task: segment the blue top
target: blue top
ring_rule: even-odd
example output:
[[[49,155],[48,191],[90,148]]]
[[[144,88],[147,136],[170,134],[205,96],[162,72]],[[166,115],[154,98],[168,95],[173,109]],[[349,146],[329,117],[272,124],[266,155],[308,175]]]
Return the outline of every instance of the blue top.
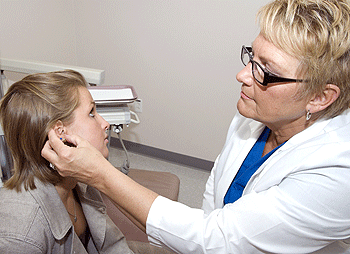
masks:
[[[224,205],[235,202],[237,200],[241,197],[244,189],[247,183],[251,177],[262,164],[280,147],[285,143],[280,145],[274,149],[264,156],[262,157],[263,152],[265,145],[270,133],[270,129],[266,127],[248,154],[240,168],[232,182],[224,198]]]

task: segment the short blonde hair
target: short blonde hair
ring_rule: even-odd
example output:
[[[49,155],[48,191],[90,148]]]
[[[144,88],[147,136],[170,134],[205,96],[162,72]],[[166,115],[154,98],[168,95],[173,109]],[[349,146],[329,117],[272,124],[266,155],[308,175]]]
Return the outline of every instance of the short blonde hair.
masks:
[[[321,93],[327,84],[333,84],[338,86],[341,92],[339,98],[326,109],[319,113],[319,117],[331,118],[340,114],[349,107],[350,103],[350,13],[349,0],[276,0],[259,9],[258,18],[262,35],[269,41],[282,50],[294,57],[300,60],[299,72],[298,77],[308,81],[303,84],[299,93],[301,97],[306,96],[310,98],[314,95]]]
[[[13,176],[5,182],[4,186],[11,189],[21,190],[21,185],[24,185],[25,190],[31,189],[35,189],[34,177],[36,177],[43,182],[47,182],[55,184],[61,181],[62,177],[55,171],[49,167],[49,162],[44,159],[41,155],[41,151],[47,139],[48,132],[58,120],[68,123],[73,120],[73,112],[79,104],[79,96],[78,87],[87,87],[87,83],[84,78],[80,73],[70,70],[56,72],[42,73],[30,75],[15,83],[10,87],[0,103],[0,120],[4,133],[6,141],[11,151],[14,162]]]

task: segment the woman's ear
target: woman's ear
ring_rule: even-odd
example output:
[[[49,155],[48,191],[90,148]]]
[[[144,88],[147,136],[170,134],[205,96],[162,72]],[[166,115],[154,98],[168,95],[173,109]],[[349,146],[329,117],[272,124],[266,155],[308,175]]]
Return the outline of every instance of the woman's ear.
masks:
[[[337,100],[340,94],[340,90],[339,87],[333,84],[327,84],[325,88],[322,93],[317,95],[313,98],[310,101],[307,106],[307,110],[309,110],[311,114],[312,113],[316,113],[325,109],[331,105],[335,100]]]
[[[56,134],[59,138],[63,138],[63,134],[66,133],[66,127],[64,126],[62,121],[58,120],[54,126],[53,128]]]

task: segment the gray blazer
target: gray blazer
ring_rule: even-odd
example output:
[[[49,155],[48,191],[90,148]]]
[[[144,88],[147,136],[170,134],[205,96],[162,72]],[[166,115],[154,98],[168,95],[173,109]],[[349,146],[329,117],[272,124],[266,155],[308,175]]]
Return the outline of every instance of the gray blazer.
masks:
[[[91,233],[91,237],[86,250],[74,231],[74,228],[69,216],[55,188],[52,184],[44,184],[36,179],[35,181],[37,189],[26,191],[23,190],[19,193],[14,190],[10,190],[3,188],[0,189],[0,253],[54,253],[75,253],[79,254],[88,253],[119,253],[124,254],[133,253],[129,248],[123,235],[106,214],[106,207],[103,203],[100,193],[95,189],[89,186],[82,184],[78,184],[77,189],[80,201]]]

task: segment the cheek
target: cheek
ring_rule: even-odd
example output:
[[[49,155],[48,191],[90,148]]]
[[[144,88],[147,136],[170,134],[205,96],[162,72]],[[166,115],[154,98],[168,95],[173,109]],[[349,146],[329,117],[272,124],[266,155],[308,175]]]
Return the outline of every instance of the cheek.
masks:
[[[103,146],[105,138],[105,132],[96,124],[94,124],[89,127],[91,128],[86,128],[84,131],[86,132],[86,136],[90,143],[96,147],[94,148],[99,148],[102,146]]]
[[[263,103],[265,102],[270,104],[271,105],[275,104],[276,105],[282,105],[286,103],[290,103],[291,101],[295,101],[294,96],[295,98],[295,91],[294,86],[288,87],[288,85],[284,85],[280,84],[282,85],[276,85],[266,88],[266,89],[258,87],[255,87],[255,91],[256,99]]]
[[[290,94],[288,96],[280,90],[276,89],[272,89],[264,91],[258,89],[255,94],[256,94],[255,100],[256,102],[256,109],[259,113],[267,115],[271,115],[280,114],[277,112],[283,112],[287,106],[287,108],[294,105],[290,102],[292,102],[292,98]]]
[[[66,134],[70,134],[77,135],[86,140],[92,143],[93,139],[93,132],[89,127],[87,123],[85,124],[73,125],[66,131],[68,131],[70,132]]]
[[[279,98],[276,92],[272,91],[265,91],[258,88],[256,90],[255,88],[254,99],[257,105],[257,107],[263,108],[267,108],[274,107],[273,105],[275,105],[279,99]]]

